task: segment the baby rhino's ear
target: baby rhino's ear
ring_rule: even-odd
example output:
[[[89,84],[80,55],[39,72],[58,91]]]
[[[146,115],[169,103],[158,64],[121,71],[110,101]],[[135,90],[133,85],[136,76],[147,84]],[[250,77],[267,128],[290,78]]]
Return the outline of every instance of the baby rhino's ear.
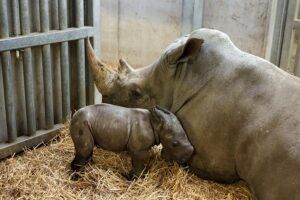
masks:
[[[154,110],[155,109],[157,110],[155,111],[162,113],[160,114],[164,114],[171,115],[172,113],[166,109],[163,108],[159,106],[155,106]]]
[[[154,128],[159,129],[162,127],[165,120],[165,116],[164,116],[165,114],[157,108],[157,106],[155,107],[151,109],[150,108],[151,118],[151,122],[154,127]]]

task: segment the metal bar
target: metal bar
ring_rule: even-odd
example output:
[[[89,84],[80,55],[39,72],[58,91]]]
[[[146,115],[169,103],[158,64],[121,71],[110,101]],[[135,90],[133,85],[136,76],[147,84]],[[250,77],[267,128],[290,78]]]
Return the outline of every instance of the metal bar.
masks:
[[[1,55],[0,58],[0,143],[2,142],[6,142],[7,140],[7,125],[6,118],[5,101],[4,91],[3,78],[2,68],[1,59]]]
[[[268,42],[267,44],[265,58],[274,64],[278,66],[279,66],[280,62],[280,58],[282,46],[284,30],[286,18],[287,9],[288,5],[288,0],[275,0],[273,1],[272,2],[272,7],[270,21],[269,27]]]
[[[26,48],[23,55],[24,61],[24,74],[25,86],[26,106],[27,126],[28,130],[27,135],[31,135],[35,134],[36,130],[36,124],[34,95],[33,76],[32,53],[30,48]],[[30,32],[29,6],[28,8],[29,3],[28,0],[22,0],[20,5],[21,15],[21,31],[23,35],[29,34]]]
[[[194,3],[193,20],[193,30],[201,28],[202,26],[203,11],[204,5],[204,0],[195,0]]]
[[[53,44],[52,48],[52,53],[53,73],[53,87],[54,91],[53,95],[54,113],[54,121],[55,123],[59,123],[62,122],[62,98],[61,79],[61,74],[60,55],[60,45],[58,44]]]
[[[295,28],[299,29],[300,27],[300,20],[296,19],[295,21],[294,19],[294,28]]]
[[[23,58],[22,53],[21,55],[19,51],[16,51],[15,54],[16,54],[15,59],[16,57],[16,66],[15,70],[16,76],[16,96],[17,110],[17,114],[18,132],[22,133],[20,134],[25,134],[28,132],[27,125],[26,105],[26,99],[24,75],[24,71]]]
[[[54,124],[53,103],[53,97],[52,76],[52,70],[51,63],[50,50],[50,46],[51,45],[47,44],[42,47],[43,64],[43,68],[44,88],[44,95],[48,98],[45,98],[45,102],[46,122],[46,128],[49,129],[53,128]],[[48,0],[41,0],[40,3],[41,23],[41,31],[44,32],[48,32],[49,30],[49,17]]]
[[[94,91],[94,83],[91,71],[87,59],[85,64],[86,68],[86,93],[87,91],[86,99],[87,106],[88,105],[94,104],[94,100],[95,96]],[[84,18],[85,20],[85,24],[93,26],[93,8],[94,4],[93,0],[87,0],[89,1],[85,1],[85,8],[87,9],[84,14],[85,14]]]
[[[59,45],[61,45],[61,68],[62,98],[62,113],[63,117],[67,117],[70,113],[70,94],[71,96],[70,89],[70,78],[69,57],[69,47],[68,42],[63,42]],[[67,29],[68,24],[67,23],[67,0],[60,0],[59,3],[59,28],[62,30]]]
[[[3,78],[4,82],[5,100],[6,114],[7,124],[8,138],[8,142],[11,142],[15,140],[17,136],[16,117],[15,101],[14,92],[15,87],[14,85],[12,69],[11,64],[11,56],[10,52],[3,52],[1,56],[4,77]]]
[[[19,8],[19,1],[17,0],[13,0],[12,3],[13,20],[13,32],[15,36],[16,36],[20,35],[21,31],[20,30],[20,23]]]
[[[299,77],[300,75],[300,30],[296,30],[295,33],[295,37],[297,37],[297,46],[295,58],[295,63],[294,70],[295,68],[294,72],[295,72],[294,74]]]
[[[296,5],[296,1],[294,0],[292,1],[288,1],[288,9],[286,21],[285,25],[285,29],[283,42],[280,60],[280,67],[285,70],[288,70],[289,72],[294,71],[294,69],[290,69],[289,63],[291,51],[291,46],[292,39],[291,41],[293,29],[295,16]]]
[[[45,108],[44,84],[43,77],[43,73],[42,52],[42,48],[41,46],[33,47],[34,59],[35,79],[36,101],[37,119],[38,129],[46,129]],[[35,16],[33,20],[34,25],[34,29],[37,33],[41,31],[40,20],[40,5],[39,0],[34,0],[33,3],[33,9],[32,11],[34,16]]]
[[[2,70],[3,76],[4,87],[5,97],[6,118],[7,122],[8,140],[10,142],[11,142],[15,140],[17,136],[16,118],[15,107],[14,90],[15,88],[13,80],[13,73],[11,65],[11,57],[10,52],[6,51],[8,52],[2,52],[1,57],[3,72]],[[9,37],[8,19],[7,6],[7,1],[5,0],[1,0],[0,3],[0,38],[4,38]]]
[[[26,106],[26,102],[25,91],[24,80],[23,59],[22,55],[18,49],[14,54],[15,62],[16,60],[15,67],[16,65],[15,70],[16,86],[15,90],[16,98],[17,118],[17,122],[18,132],[22,134],[27,133],[27,125]],[[12,8],[13,16],[12,14],[13,28],[13,35],[17,36],[20,35],[20,26],[19,5],[19,1],[17,0],[13,0],[12,3]]]
[[[77,77],[78,85],[77,89],[78,101],[78,108],[80,108],[86,105],[86,100],[85,81],[85,54],[84,39],[81,39],[76,42],[77,46],[76,53],[77,51]],[[76,27],[83,27],[84,25],[84,7],[83,0],[76,0],[76,23]]]
[[[17,37],[13,38],[0,39],[0,52],[2,51],[6,51],[15,49],[19,49],[29,47],[39,46],[47,44],[57,43],[69,41],[77,40],[82,38],[91,37],[94,35],[94,31],[93,27],[82,27],[80,28],[69,28],[65,30],[56,31],[50,31],[46,33],[34,33],[24,36]]]
[[[52,52],[53,74],[53,86],[54,92],[53,91],[54,116],[54,123],[61,123],[62,121],[62,100],[61,79],[61,75],[60,54],[60,45],[58,44],[53,44],[51,47]],[[51,3],[51,8],[52,28],[55,29],[59,30],[59,23],[58,16],[59,18],[58,11],[58,1],[56,0],[52,0]]]
[[[182,8],[181,25],[181,35],[185,35],[190,33],[192,31],[193,27],[193,21],[194,5],[194,1],[196,0],[182,0]]]
[[[35,147],[48,141],[55,137],[64,126],[63,124],[56,124],[58,125],[54,125],[53,129],[49,130],[38,130],[35,135],[30,137],[26,137],[22,136],[17,138],[15,142],[13,144],[1,143],[0,146],[0,159],[10,156],[14,156],[15,154],[23,151],[24,147],[30,148]]]
[[[88,0],[87,11],[86,10],[87,25],[92,26],[93,26],[96,33],[93,38],[93,43],[94,49],[96,54],[100,57],[100,51],[101,45],[100,47],[101,41],[101,23],[100,18],[101,12],[100,14],[99,9],[101,6],[101,0]],[[88,104],[101,103],[101,95],[97,89],[95,87],[94,82],[92,76],[91,69],[89,66],[88,62],[86,62],[86,68],[88,80],[87,83],[89,84],[88,89],[88,97],[89,99]]]
[[[300,19],[300,0],[295,0],[297,1],[296,5],[295,16],[296,21],[298,19]]]
[[[101,14],[99,11],[101,7],[101,0],[90,0],[88,1],[92,1],[92,5],[89,8],[88,13],[93,13],[89,15],[91,19],[89,19],[90,26],[91,24],[94,28],[94,32],[96,33],[93,38],[93,43],[95,52],[100,58],[101,50]],[[96,88],[96,86],[94,86],[94,102],[92,103],[101,103],[102,101],[102,96]],[[89,69],[90,71],[90,68]]]
[[[34,32],[40,32],[40,13],[39,4],[39,0],[30,0],[33,1],[32,14],[34,16],[33,19],[34,28]]]
[[[52,0],[50,1],[51,5],[51,29],[59,30],[59,21],[58,6],[58,0]]]

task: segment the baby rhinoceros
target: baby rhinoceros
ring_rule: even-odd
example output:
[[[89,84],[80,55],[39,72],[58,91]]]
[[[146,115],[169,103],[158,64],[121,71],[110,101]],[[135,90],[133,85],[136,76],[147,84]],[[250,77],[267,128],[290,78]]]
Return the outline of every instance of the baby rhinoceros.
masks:
[[[152,146],[157,145],[161,143],[163,147],[162,152],[162,157],[172,161],[178,162],[182,164],[187,162],[192,156],[194,149],[187,137],[183,128],[175,115],[168,111],[158,107],[156,107],[150,110],[134,108],[127,108],[103,103],[82,108],[75,113],[71,121],[70,132],[75,148],[75,157],[71,164],[72,171],[80,171],[87,161],[92,157],[93,147],[96,145],[106,150],[117,152],[127,150],[131,157],[133,167],[127,178],[132,179],[140,176],[147,165],[150,158],[149,151]]]

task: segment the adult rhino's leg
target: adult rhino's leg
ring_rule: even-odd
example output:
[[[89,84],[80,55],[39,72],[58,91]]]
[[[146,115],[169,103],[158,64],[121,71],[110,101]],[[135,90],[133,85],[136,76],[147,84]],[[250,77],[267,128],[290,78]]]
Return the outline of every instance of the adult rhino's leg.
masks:
[[[93,151],[94,144],[94,140],[88,124],[87,121],[84,121],[79,123],[77,121],[74,126],[71,122],[71,125],[70,132],[75,148],[75,157],[71,164],[71,167],[74,172],[79,171],[80,171],[85,164],[91,159]]]
[[[229,171],[226,173],[223,169],[222,173],[218,173],[219,170],[210,171],[209,169],[211,169],[211,166],[207,166],[205,162],[199,155],[194,155],[192,160],[189,164],[189,168],[190,172],[194,173],[194,174],[203,179],[208,180],[216,181],[222,183],[233,183],[239,180],[241,179],[236,174]]]

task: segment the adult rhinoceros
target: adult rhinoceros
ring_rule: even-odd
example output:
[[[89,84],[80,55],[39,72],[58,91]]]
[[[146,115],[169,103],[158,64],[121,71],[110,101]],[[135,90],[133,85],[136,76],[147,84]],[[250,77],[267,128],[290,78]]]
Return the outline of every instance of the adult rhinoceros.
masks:
[[[157,104],[175,113],[182,123],[196,152],[190,163],[191,168],[201,177],[222,182],[231,182],[241,179],[245,180],[257,198],[266,200],[281,199],[300,199],[300,80],[278,68],[265,60],[239,50],[231,41],[227,35],[217,30],[199,29],[184,37],[180,38],[170,45],[159,59],[149,66],[135,70],[127,64],[124,60],[120,60],[118,73],[97,59],[89,42],[87,44],[87,52],[96,85],[103,95],[103,101],[123,106],[149,108]]]

